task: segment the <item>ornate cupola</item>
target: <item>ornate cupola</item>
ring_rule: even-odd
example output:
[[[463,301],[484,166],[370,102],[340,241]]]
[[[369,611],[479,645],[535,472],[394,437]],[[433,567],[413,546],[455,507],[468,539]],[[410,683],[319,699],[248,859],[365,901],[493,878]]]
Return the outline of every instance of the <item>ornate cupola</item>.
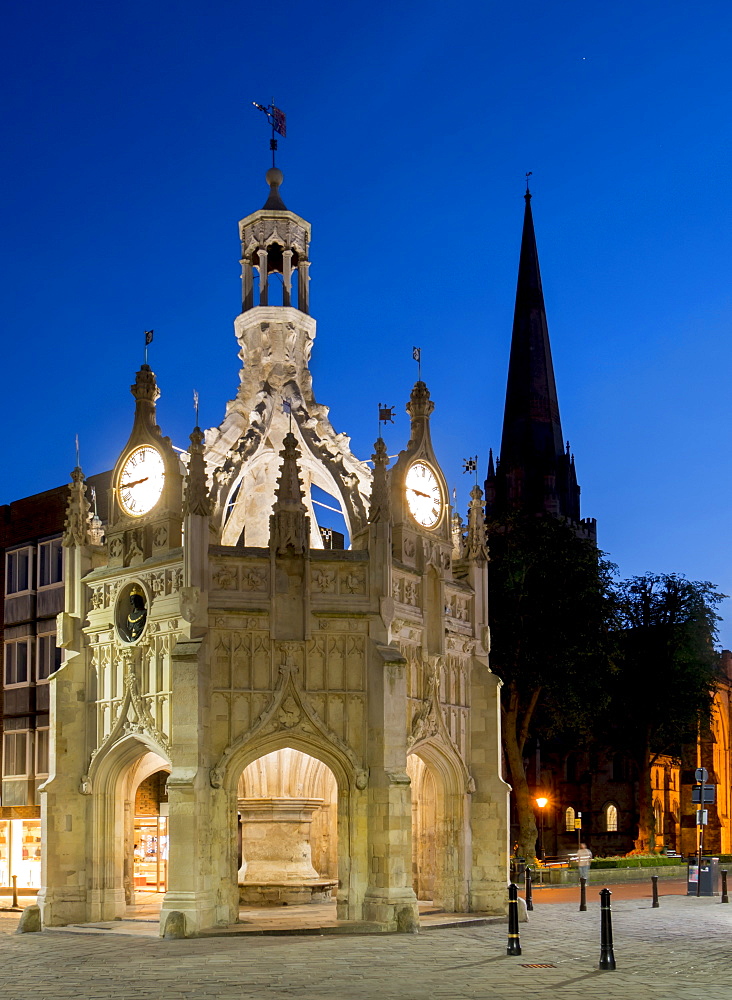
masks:
[[[290,432],[301,455],[300,467],[312,548],[324,547],[315,506],[311,491],[322,491],[331,498],[325,504],[340,508],[351,538],[367,524],[370,471],[350,452],[348,436],[336,433],[328,418],[328,408],[319,404],[314,397],[309,362],[317,327],[309,307],[309,262],[310,223],[287,209],[279,192],[284,174],[274,166],[265,173],[270,193],[263,207],[240,221],[242,280],[242,312],[234,322],[242,366],[236,398],[228,403],[223,423],[206,433],[206,464],[211,479],[212,525],[222,545],[270,546],[269,518],[275,501],[281,453]]]
[[[262,209],[253,213],[239,222],[241,244],[242,288],[242,313],[256,307],[270,305],[295,306],[305,314],[309,313],[309,269],[308,248],[312,229],[308,222],[286,208],[279,191],[283,178],[282,170],[274,166],[266,172],[266,179],[270,187],[270,194]],[[254,271],[258,273],[258,286],[255,292]]]

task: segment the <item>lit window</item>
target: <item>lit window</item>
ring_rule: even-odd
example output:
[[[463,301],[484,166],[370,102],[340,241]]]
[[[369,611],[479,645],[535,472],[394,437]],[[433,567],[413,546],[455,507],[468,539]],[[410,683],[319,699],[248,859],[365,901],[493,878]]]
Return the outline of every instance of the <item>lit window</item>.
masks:
[[[51,633],[38,636],[37,653],[37,680],[41,681],[46,679],[60,667],[62,650],[56,645],[56,633]]]
[[[605,813],[605,826],[606,832],[617,832],[618,824],[618,819],[617,806],[610,804],[606,806]]]
[[[26,591],[30,588],[32,557],[32,548],[25,548],[6,553],[6,594],[10,595]]]
[[[21,684],[28,682],[31,657],[30,653],[31,639],[25,638],[6,642],[4,649],[5,668],[4,673],[6,685]]]
[[[575,828],[575,811],[572,806],[566,808],[565,815],[565,830],[568,832],[574,832]]]
[[[63,579],[63,554],[61,538],[56,538],[38,545],[38,586],[42,587],[60,583]]]

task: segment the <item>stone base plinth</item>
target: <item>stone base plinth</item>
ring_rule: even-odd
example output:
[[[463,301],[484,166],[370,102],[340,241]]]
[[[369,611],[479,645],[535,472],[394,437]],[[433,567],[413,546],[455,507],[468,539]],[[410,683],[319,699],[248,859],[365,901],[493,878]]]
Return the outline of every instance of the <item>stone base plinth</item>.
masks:
[[[323,879],[299,883],[286,881],[278,882],[244,883],[239,885],[239,896],[240,904],[246,906],[272,906],[299,905],[314,902],[321,902],[330,898],[332,892],[338,885],[338,880],[327,880]]]

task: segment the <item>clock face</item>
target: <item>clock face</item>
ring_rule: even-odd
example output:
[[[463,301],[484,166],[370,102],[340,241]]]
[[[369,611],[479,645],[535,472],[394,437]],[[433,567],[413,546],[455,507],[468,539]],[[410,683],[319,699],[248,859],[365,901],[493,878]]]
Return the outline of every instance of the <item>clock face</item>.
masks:
[[[156,505],[162,493],[165,479],[165,468],[163,458],[157,450],[150,446],[143,446],[136,449],[129,455],[124,464],[118,480],[118,494],[121,507],[127,515],[135,517],[145,515]]]
[[[412,515],[420,526],[431,528],[436,526],[442,516],[443,502],[442,491],[438,480],[432,469],[420,460],[411,465],[407,473],[405,485],[407,504]]]

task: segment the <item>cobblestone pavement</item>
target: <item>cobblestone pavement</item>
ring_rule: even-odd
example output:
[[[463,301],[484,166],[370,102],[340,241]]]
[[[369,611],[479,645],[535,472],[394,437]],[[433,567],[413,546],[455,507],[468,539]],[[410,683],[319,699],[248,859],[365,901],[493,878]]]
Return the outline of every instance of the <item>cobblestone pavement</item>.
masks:
[[[617,971],[599,972],[599,899],[588,893],[588,912],[579,913],[576,902],[538,907],[521,927],[522,956],[506,956],[506,925],[493,924],[424,931],[418,935],[396,935],[206,938],[176,941],[113,934],[60,931],[16,935],[17,914],[0,913],[0,1000],[263,1000],[363,1000],[463,1000],[469,998],[512,1000],[532,997],[641,1000],[728,1000],[732,995],[732,905],[721,904],[718,898],[665,897],[654,911],[648,899],[613,899],[613,925]]]

